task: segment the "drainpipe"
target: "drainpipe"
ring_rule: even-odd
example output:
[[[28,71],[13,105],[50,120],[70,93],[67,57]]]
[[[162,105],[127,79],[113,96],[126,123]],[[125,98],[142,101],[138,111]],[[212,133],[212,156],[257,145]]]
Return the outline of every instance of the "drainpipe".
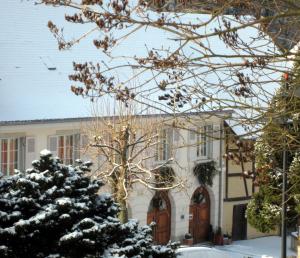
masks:
[[[219,193],[218,218],[218,227],[221,227],[221,222],[222,204],[222,195],[223,187],[222,182],[223,184],[223,178],[222,174],[223,170],[223,143],[223,125],[224,124],[220,123],[220,127],[219,150],[219,169],[220,167],[219,176]]]

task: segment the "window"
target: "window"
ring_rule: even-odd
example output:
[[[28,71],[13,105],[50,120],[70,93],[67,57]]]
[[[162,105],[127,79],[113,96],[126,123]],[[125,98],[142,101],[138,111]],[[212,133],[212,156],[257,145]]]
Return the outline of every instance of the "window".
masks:
[[[170,128],[165,128],[161,130],[160,130],[158,138],[157,148],[156,155],[156,160],[163,161],[165,161],[171,158],[171,153],[173,134],[173,130]]]
[[[49,136],[49,148],[51,152],[55,155],[56,155],[62,160],[64,164],[69,165],[74,163],[76,159],[80,159],[80,135],[78,134],[73,134],[69,135]]]
[[[197,157],[206,157],[211,155],[211,142],[212,130],[212,126],[210,125],[205,125],[207,126],[203,126],[200,130],[200,132],[201,133],[197,134],[197,144],[196,151]]]
[[[21,137],[23,138],[4,138],[0,139],[0,171],[5,175],[11,175],[13,174],[15,169],[24,169],[24,157],[25,138]]]

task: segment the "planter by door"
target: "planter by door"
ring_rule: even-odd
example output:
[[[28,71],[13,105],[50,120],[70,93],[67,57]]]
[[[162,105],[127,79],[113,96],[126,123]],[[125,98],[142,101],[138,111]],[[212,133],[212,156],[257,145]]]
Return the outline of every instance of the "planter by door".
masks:
[[[209,229],[210,221],[210,202],[209,195],[207,191],[204,187],[198,187],[194,193],[192,197],[190,205],[189,224],[189,231],[192,235],[195,243],[203,242],[208,240]]]
[[[233,215],[232,234],[232,240],[243,240],[247,239],[247,220],[245,216],[247,205],[248,204],[242,204],[238,205],[234,205],[233,210]]]
[[[171,207],[169,198],[167,192],[164,192],[160,191],[155,194],[150,203],[150,204],[147,215],[147,224],[150,224],[153,220],[156,224],[153,230],[153,237],[154,241],[158,244],[167,244],[170,239],[171,225]]]

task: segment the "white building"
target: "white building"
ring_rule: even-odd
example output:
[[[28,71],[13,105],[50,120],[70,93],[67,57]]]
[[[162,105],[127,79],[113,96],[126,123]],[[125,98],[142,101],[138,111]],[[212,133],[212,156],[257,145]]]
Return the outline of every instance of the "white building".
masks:
[[[48,20],[63,22],[65,10],[54,8],[44,8],[29,1],[7,0],[1,7],[0,23],[3,25],[0,31],[0,112],[0,171],[6,175],[12,174],[15,168],[22,169],[30,167],[31,161],[37,158],[41,150],[47,148],[60,157],[67,164],[71,163],[80,156],[80,146],[85,145],[85,138],[82,132],[82,126],[92,119],[73,117],[91,116],[89,101],[75,96],[69,91],[70,83],[67,76],[72,73],[72,62],[99,61],[98,50],[93,48],[89,38],[69,51],[59,52],[57,48],[56,41],[46,27]],[[157,229],[156,240],[163,242],[167,239],[182,239],[185,234],[192,230],[196,241],[203,240],[207,235],[207,228],[209,224],[222,227],[224,233],[232,233],[235,239],[239,239],[257,236],[257,232],[248,225],[244,216],[245,206],[254,190],[251,180],[243,177],[241,166],[237,166],[228,161],[222,159],[223,155],[229,151],[227,137],[220,138],[220,134],[224,134],[223,126],[226,112],[211,113],[205,121],[193,124],[200,128],[204,126],[218,136],[210,140],[199,134],[194,134],[185,129],[167,136],[171,140],[175,162],[171,165],[176,174],[186,179],[186,188],[182,191],[174,189],[163,195],[164,201],[157,202],[163,210],[151,210],[151,205],[155,192],[140,186],[136,186],[129,196],[130,210],[131,216],[140,220],[141,224],[145,224],[154,218],[163,227]],[[202,188],[193,174],[194,165],[214,159],[220,172],[214,179],[213,186]],[[119,49],[120,55],[127,51],[145,51],[143,37],[131,38],[131,42]],[[160,154],[160,160],[153,159],[150,165],[154,166],[164,161],[171,154],[166,151]],[[79,32],[71,25],[65,29],[71,31],[70,35],[75,38]],[[149,39],[164,38],[156,34],[148,33],[142,34]],[[190,203],[195,192],[200,203]],[[162,42],[154,40],[153,44],[159,48]],[[175,148],[180,142],[184,143],[185,147]],[[245,191],[245,184],[252,190]],[[198,114],[199,118],[208,114]],[[13,9],[15,15],[10,15]]]
[[[238,232],[236,238],[256,237],[258,233],[244,223],[245,229],[235,229],[233,219],[234,205],[244,205],[251,197],[252,191],[245,196],[243,179],[247,182],[249,188],[254,190],[251,180],[243,178],[242,172],[238,166],[230,166],[230,162],[226,162],[223,157],[227,148],[224,126],[224,119],[231,113],[225,112],[207,113],[189,115],[195,122],[198,118],[199,123],[197,127],[207,129],[205,134],[182,129],[173,129],[169,126],[161,124],[160,131],[165,133],[165,141],[161,141],[158,155],[149,161],[148,166],[153,167],[163,163],[173,155],[174,161],[169,164],[173,169],[176,175],[184,181],[185,189],[173,189],[167,192],[156,192],[136,183],[134,188],[129,195],[129,216],[138,219],[142,225],[155,220],[157,224],[155,237],[158,242],[164,243],[170,239],[181,240],[187,232],[192,232],[195,242],[205,241],[208,237],[210,223],[214,229],[219,226],[223,228],[223,233]],[[82,155],[81,149],[86,144],[87,138],[83,129],[92,122],[93,118],[68,118],[64,119],[29,120],[21,121],[0,121],[0,171],[6,175],[12,174],[15,169],[29,168],[32,160],[37,159],[41,150],[46,148],[50,150],[67,164],[72,164],[77,158],[88,159],[88,154]],[[200,185],[192,170],[198,164],[214,160],[219,173],[214,177],[212,187]],[[148,119],[156,116],[143,116],[141,120]],[[242,216],[241,220],[246,220]]]

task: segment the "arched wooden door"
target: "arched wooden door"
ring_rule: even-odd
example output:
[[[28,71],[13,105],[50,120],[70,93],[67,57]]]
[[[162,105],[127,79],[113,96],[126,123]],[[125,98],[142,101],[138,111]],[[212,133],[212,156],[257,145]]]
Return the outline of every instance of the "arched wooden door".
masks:
[[[147,215],[147,224],[150,224],[153,220],[156,224],[153,229],[153,239],[155,243],[160,244],[166,244],[170,240],[171,224],[171,207],[169,198],[167,192],[162,192],[160,191],[155,194],[150,203]]]
[[[189,231],[193,237],[193,243],[197,243],[201,242],[209,240],[208,239],[210,220],[210,202],[209,195],[207,191],[204,187],[200,187],[198,188],[197,188],[192,197],[190,205],[189,224]]]

